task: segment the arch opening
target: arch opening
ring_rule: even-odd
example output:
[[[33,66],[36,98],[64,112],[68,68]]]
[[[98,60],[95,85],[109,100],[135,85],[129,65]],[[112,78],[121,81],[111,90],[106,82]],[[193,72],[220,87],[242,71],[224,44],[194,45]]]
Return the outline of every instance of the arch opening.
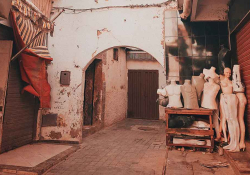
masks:
[[[90,128],[94,131],[101,129],[102,127],[111,125],[114,123],[127,118],[141,118],[142,114],[146,114],[148,109],[155,108],[150,112],[155,114],[153,119],[164,119],[164,113],[163,109],[159,109],[159,106],[155,103],[158,96],[156,93],[156,89],[166,84],[166,79],[164,67],[149,53],[137,47],[125,46],[114,46],[95,54],[89,63],[84,69],[84,98],[83,109],[84,113],[83,118],[83,136],[85,136],[87,131],[85,130]],[[144,108],[139,111],[131,111],[131,106],[133,106],[131,98],[138,98],[136,103],[140,103],[143,101],[150,101],[141,98],[146,98],[147,94],[155,94],[147,97],[151,98],[150,104],[144,104]],[[129,97],[131,93],[137,93],[137,97],[133,96]],[[137,88],[138,93],[130,91]],[[144,86],[140,85],[139,81],[144,82]],[[148,115],[145,119],[151,119]],[[143,73],[143,77],[139,75]],[[151,83],[147,83],[147,81],[151,81]],[[151,91],[151,93],[145,91]]]

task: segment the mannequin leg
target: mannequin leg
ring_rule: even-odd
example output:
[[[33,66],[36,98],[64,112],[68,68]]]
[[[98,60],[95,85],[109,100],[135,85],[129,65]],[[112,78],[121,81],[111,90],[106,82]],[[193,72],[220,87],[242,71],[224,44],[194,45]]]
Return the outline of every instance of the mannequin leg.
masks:
[[[224,110],[225,106],[224,108],[225,103],[224,105],[224,99],[221,93],[220,108],[220,116],[221,120],[220,125],[220,130],[223,131],[224,138],[225,142],[229,141],[227,140],[226,127],[226,118]]]
[[[247,100],[244,94],[245,93],[237,93],[236,96],[237,96],[239,101],[238,108],[238,118],[240,129],[240,149],[246,150],[245,149],[245,130],[244,115],[245,107],[247,103]]]
[[[216,139],[214,140],[218,140],[216,141],[220,140],[221,136],[220,132],[220,128],[218,119],[219,113],[219,109],[217,109],[213,115],[213,122],[216,134]]]
[[[230,144],[222,148],[227,149],[232,152],[236,152],[240,151],[239,146],[239,139],[240,135],[239,130],[239,125],[237,117],[237,108],[238,100],[236,96],[237,95],[232,94],[227,97],[227,107],[228,111],[227,116],[228,120],[228,126],[230,137]]]

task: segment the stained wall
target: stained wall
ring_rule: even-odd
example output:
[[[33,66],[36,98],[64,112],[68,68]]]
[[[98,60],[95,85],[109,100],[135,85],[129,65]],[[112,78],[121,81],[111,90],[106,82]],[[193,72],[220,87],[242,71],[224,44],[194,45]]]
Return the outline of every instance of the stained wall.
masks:
[[[56,0],[53,5],[54,9],[54,16],[59,13],[61,7],[67,7],[81,9],[85,10],[79,11],[67,10],[58,17],[55,22],[55,28],[53,36],[49,37],[48,45],[50,53],[54,60],[47,68],[48,74],[48,79],[51,86],[51,109],[47,109],[43,111],[43,121],[48,120],[49,125],[42,125],[41,132],[41,140],[63,140],[81,142],[82,136],[82,128],[84,92],[84,73],[87,67],[98,54],[112,47],[119,46],[132,46],[143,50],[149,53],[163,66],[165,61],[164,38],[164,11],[167,9],[176,9],[176,2],[159,0],[155,1],[149,0],[145,1],[139,0],[128,1],[126,0],[116,1],[112,0],[108,1],[101,0],[97,1],[80,1],[82,0],[72,1]],[[117,104],[111,100],[116,98],[126,105],[126,100],[121,99],[125,93],[125,90],[122,81],[115,85],[114,84],[117,80],[110,76],[111,83],[106,83],[107,89],[107,95],[110,96],[110,100],[105,100],[106,106]],[[60,84],[60,71],[70,71],[70,85],[65,86]],[[107,119],[106,125],[110,125],[111,123],[124,118],[125,110],[115,119]],[[105,107],[106,113],[114,113],[112,108]],[[110,63],[110,67],[111,71],[115,63]],[[119,87],[122,93],[116,91]],[[120,79],[124,79],[123,74]],[[111,91],[108,91],[109,87]]]
[[[127,71],[128,73],[126,62],[126,53],[124,48],[118,48],[118,60],[114,60],[113,54],[114,50],[112,49],[108,50],[107,52],[107,56],[106,63],[103,64],[103,72],[105,75],[105,107],[104,122],[104,126],[109,126],[121,120],[126,118],[127,110],[127,93],[128,89],[127,80],[128,82],[127,75]]]

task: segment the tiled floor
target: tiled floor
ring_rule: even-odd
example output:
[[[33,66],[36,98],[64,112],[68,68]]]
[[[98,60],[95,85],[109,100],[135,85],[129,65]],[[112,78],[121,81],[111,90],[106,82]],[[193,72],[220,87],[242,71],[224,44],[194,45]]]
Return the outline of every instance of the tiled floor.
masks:
[[[71,146],[55,144],[37,143],[35,144],[26,145],[24,146],[11,151],[1,154],[0,157],[0,164],[3,165],[21,166],[24,167],[33,167],[43,162],[60,153],[73,146]]]

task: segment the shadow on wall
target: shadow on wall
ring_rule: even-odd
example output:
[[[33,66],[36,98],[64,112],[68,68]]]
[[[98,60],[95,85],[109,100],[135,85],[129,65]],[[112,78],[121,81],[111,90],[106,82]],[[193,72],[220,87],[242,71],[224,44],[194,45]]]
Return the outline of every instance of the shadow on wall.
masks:
[[[203,68],[209,68],[212,66],[216,67],[218,74],[218,54],[220,50],[220,46],[223,45],[228,49],[228,31],[227,22],[191,22],[188,20],[182,21],[178,14],[182,12],[174,11],[165,11],[165,33],[166,55],[166,67],[167,79],[173,79],[177,80],[181,85],[185,79],[190,79],[194,75],[198,75],[202,72]]]

